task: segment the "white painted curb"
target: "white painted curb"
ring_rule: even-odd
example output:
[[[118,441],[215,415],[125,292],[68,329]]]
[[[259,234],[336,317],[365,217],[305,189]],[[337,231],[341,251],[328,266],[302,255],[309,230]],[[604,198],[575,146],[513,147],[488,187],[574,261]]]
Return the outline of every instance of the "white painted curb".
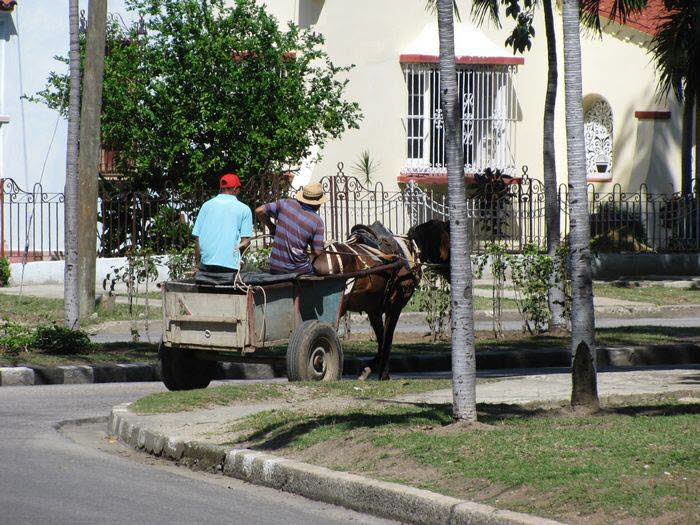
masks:
[[[508,511],[395,483],[380,481],[352,474],[341,472],[248,449],[232,449],[196,442],[173,439],[145,427],[138,416],[129,412],[127,403],[112,408],[108,425],[108,432],[134,448],[186,464],[223,472],[224,475],[306,497],[311,499],[341,506],[358,511],[407,523],[435,525],[556,525],[560,522],[525,514]]]

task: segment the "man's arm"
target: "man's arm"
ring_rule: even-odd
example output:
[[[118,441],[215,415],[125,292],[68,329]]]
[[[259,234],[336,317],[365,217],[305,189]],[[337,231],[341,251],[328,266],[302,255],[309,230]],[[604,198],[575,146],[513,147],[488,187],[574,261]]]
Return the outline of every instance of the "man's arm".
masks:
[[[250,208],[246,206],[243,214],[239,232],[240,238],[240,242],[238,248],[241,254],[247,249],[250,244],[251,238],[254,236],[252,214]]]
[[[241,239],[238,247],[242,255],[245,250],[249,247],[251,239],[250,237],[242,237]]]
[[[312,260],[314,259],[323,253],[324,246],[325,242],[325,235],[323,223],[316,228],[313,236],[311,246]]]
[[[274,212],[270,209],[271,205],[275,205],[277,203],[272,203],[268,205],[262,205],[255,209],[255,213],[260,223],[267,227],[271,235],[275,235],[276,227],[271,218]]]
[[[199,244],[199,239],[198,237],[194,237],[194,252],[195,266],[195,270],[198,270],[200,266],[201,258],[201,254]]]

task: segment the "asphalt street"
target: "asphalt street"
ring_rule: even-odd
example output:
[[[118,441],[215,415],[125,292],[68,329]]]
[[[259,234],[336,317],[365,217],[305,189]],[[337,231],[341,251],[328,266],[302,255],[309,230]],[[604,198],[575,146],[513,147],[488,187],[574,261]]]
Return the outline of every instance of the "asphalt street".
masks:
[[[54,385],[30,387],[3,387],[0,391],[0,524],[44,523],[59,524],[129,523],[136,524],[219,524],[273,524],[386,523],[390,522],[337,507],[212,474],[196,473],[131,451],[103,436],[106,423],[96,422],[78,427],[68,423],[59,431],[56,424],[68,420],[105,417],[113,405],[131,401],[149,393],[165,390],[161,383],[116,383],[118,384]]]

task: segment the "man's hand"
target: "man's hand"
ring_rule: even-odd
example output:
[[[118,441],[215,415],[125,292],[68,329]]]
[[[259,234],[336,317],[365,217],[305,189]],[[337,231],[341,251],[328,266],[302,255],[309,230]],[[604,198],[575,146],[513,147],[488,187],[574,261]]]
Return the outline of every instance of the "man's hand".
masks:
[[[241,255],[247,249],[250,244],[251,237],[242,237],[238,247],[239,251],[240,249]]]
[[[266,212],[264,206],[260,206],[255,209],[255,214],[258,219],[260,223],[267,227],[271,235],[275,235],[276,227],[272,221],[270,217]]]

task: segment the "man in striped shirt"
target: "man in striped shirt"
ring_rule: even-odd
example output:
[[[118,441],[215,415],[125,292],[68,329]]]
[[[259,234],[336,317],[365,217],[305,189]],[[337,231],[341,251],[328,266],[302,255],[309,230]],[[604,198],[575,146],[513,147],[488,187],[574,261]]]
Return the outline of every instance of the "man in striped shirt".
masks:
[[[274,237],[270,259],[270,272],[274,274],[295,273],[313,273],[312,261],[309,255],[308,247],[314,256],[321,254],[324,247],[324,225],[318,214],[318,209],[327,199],[320,184],[309,184],[304,187],[296,194],[294,199],[283,199],[258,207],[255,211],[256,215],[261,222],[267,226]]]

